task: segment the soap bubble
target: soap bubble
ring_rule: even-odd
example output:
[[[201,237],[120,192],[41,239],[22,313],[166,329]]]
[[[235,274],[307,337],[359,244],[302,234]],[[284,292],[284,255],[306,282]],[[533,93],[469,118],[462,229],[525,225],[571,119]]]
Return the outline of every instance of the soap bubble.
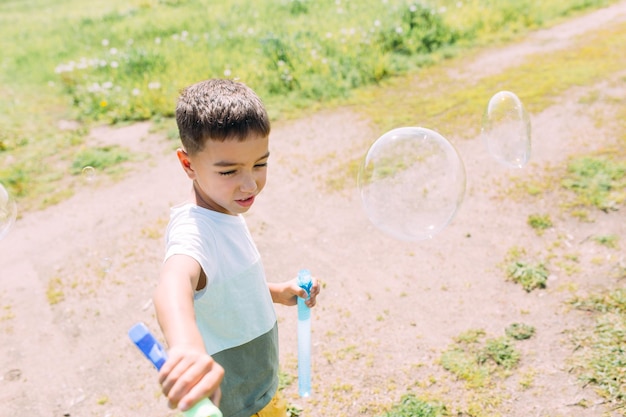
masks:
[[[105,257],[101,259],[102,272],[107,273],[111,271],[111,268],[113,263],[113,259],[109,257]]]
[[[359,171],[358,184],[362,200],[367,216],[376,227],[396,238],[407,241],[417,241],[431,238],[445,228],[455,215],[463,199],[465,190],[465,168],[454,146],[440,134],[432,130],[419,127],[403,127],[389,131],[376,140],[368,151]]]
[[[0,241],[7,234],[14,223],[17,216],[17,206],[15,202],[7,191],[1,183],[0,186]]]
[[[94,181],[96,174],[96,169],[91,166],[87,166],[82,169],[82,176],[85,181],[89,183]]]
[[[514,93],[507,91],[500,91],[490,99],[483,117],[482,135],[489,152],[498,162],[510,167],[521,168],[529,161],[531,150],[531,128],[530,119],[521,101]]]

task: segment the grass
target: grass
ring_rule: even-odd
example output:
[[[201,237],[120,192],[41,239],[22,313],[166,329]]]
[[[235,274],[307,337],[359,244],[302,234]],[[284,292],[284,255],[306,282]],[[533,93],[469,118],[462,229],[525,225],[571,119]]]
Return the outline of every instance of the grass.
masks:
[[[524,253],[512,249],[507,256],[507,266],[506,268],[507,278],[517,284],[521,285],[526,292],[530,292],[536,289],[542,289],[547,287],[547,280],[549,272],[543,261],[531,261],[527,260],[522,256]]]
[[[562,186],[574,193],[574,197],[567,203],[568,207],[594,207],[605,212],[618,210],[618,207],[626,201],[626,160],[615,160],[613,154],[596,156],[585,156],[574,158],[568,163],[566,176],[562,179]]]
[[[580,329],[575,333],[576,351],[573,360],[575,367],[575,371],[584,385],[592,385],[609,404],[612,408],[621,410],[622,416],[626,411],[626,348],[625,344],[626,336],[626,289],[621,288],[591,294],[585,297],[577,297],[571,300],[571,304],[578,309],[591,313],[596,324],[591,328]]]
[[[594,240],[600,244],[609,248],[615,249],[618,248],[619,244],[619,236],[617,235],[612,234],[610,235],[605,235],[597,236],[593,237]]]
[[[0,106],[0,159],[11,161],[0,168],[0,180],[19,201],[22,210],[44,207],[70,195],[76,184],[63,182],[71,169],[73,149],[85,145],[85,133],[93,123],[112,123],[151,119],[168,129],[171,123],[160,123],[171,116],[176,96],[182,87],[203,78],[216,76],[238,78],[253,86],[266,102],[274,120],[300,115],[313,109],[366,97],[368,92],[355,94],[360,89],[389,81],[404,74],[415,74],[424,68],[477,45],[505,41],[577,13],[612,3],[606,0],[573,0],[568,2],[527,0],[517,2],[440,0],[427,3],[408,3],[399,0],[369,1],[366,5],[329,1],[251,1],[210,2],[206,0],[173,1],[153,0],[91,2],[89,9],[76,0],[52,3],[41,0],[26,2],[9,1],[0,3],[0,47],[5,58],[0,75],[0,91],[4,98]],[[405,113],[410,104],[404,100],[387,105],[378,99],[366,106],[393,122],[398,122],[397,114],[415,115],[415,109],[441,117],[435,127],[457,120],[449,129],[463,130],[461,121],[477,109],[458,104],[472,94],[474,103],[482,102],[491,85],[486,89],[467,88],[437,92],[437,99],[422,104]],[[607,50],[607,43],[599,43],[596,49],[603,65],[585,66],[596,77],[602,77],[617,60]],[[543,85],[551,93],[558,93],[559,88],[550,88],[547,81],[568,85],[581,81],[580,77],[564,80],[538,73]],[[58,128],[60,119],[80,120],[81,124],[77,131]],[[50,197],[61,184],[68,190],[62,195]],[[535,78],[533,69],[520,78]],[[619,35],[612,49],[620,51]],[[545,97],[529,88],[534,97]]]
[[[437,402],[424,400],[419,398],[414,393],[410,393],[403,396],[398,403],[394,405],[390,411],[378,416],[381,417],[440,417],[449,415],[446,409],[445,405]]]
[[[535,327],[522,323],[513,323],[505,329],[505,334],[509,337],[516,340],[525,340],[531,338],[535,333]]]
[[[534,229],[537,233],[539,235],[543,234],[543,231],[552,227],[553,225],[552,221],[549,214],[530,214],[528,218],[527,222],[530,227]]]
[[[507,336],[491,338],[486,338],[485,332],[481,329],[473,329],[465,332],[455,339],[455,343],[444,352],[441,357],[441,365],[460,379],[465,381],[468,387],[473,389],[490,387],[494,375],[506,376],[506,372],[516,367],[520,360],[520,355],[513,343],[513,339]]]

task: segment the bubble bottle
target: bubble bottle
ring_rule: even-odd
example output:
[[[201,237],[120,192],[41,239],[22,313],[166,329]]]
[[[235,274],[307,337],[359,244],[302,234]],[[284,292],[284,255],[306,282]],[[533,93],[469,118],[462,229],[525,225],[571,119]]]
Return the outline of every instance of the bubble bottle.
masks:
[[[141,351],[151,362],[155,366],[158,371],[165,362],[167,358],[166,353],[162,346],[155,338],[143,323],[137,323],[128,332],[130,338]],[[213,404],[209,398],[204,398],[195,404],[189,409],[182,412],[185,417],[223,417],[221,411]]]
[[[307,269],[301,269],[298,274],[297,282],[299,286],[307,292],[307,299],[298,297],[298,325],[297,329],[298,347],[298,388],[300,397],[310,397],[311,393],[311,313],[310,309],[304,302],[310,298],[310,292],[312,284],[311,272]]]

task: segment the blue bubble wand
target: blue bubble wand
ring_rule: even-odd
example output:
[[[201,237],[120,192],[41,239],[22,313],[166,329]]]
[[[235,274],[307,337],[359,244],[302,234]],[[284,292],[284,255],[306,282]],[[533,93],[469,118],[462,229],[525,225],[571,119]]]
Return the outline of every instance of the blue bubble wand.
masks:
[[[310,292],[312,284],[312,279],[310,271],[306,269],[299,270],[297,281],[298,285],[307,292],[307,299],[298,297],[298,325],[297,329],[298,343],[298,381],[299,395],[302,397],[310,397],[311,393],[311,313],[310,309],[304,302],[310,298]]]
[[[128,332],[130,338],[146,357],[154,366],[159,371],[167,359],[167,354],[162,346],[151,333],[144,323],[137,323]],[[204,398],[195,404],[189,409],[183,412],[184,417],[223,417],[221,411],[213,404],[209,398]]]

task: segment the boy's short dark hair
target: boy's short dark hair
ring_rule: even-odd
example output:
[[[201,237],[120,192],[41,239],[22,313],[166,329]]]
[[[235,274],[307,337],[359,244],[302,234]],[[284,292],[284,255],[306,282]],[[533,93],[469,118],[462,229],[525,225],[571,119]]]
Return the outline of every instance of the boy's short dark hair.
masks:
[[[176,119],[182,144],[186,152],[193,154],[202,150],[206,140],[224,141],[229,140],[243,140],[252,135],[264,137],[270,136],[270,124],[268,115],[262,102],[255,92],[243,83],[225,79],[210,79],[192,85],[182,90],[176,109]]]

